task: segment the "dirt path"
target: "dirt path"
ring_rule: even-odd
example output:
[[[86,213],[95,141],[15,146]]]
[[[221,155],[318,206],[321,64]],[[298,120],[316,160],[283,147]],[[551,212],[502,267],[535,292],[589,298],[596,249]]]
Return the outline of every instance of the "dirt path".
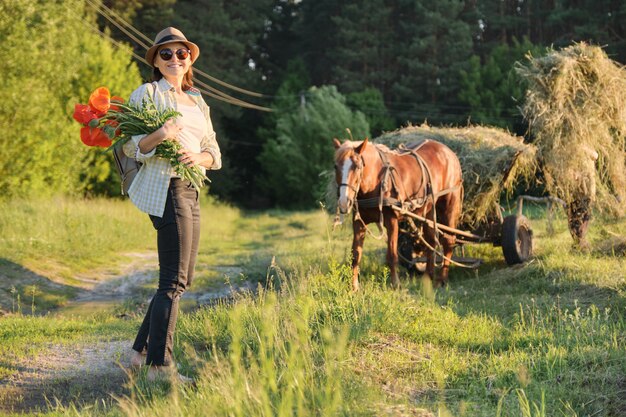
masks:
[[[158,280],[158,270],[154,269],[158,265],[157,254],[133,254],[135,260],[125,268],[123,273],[116,276],[101,277],[97,280],[81,279],[92,286],[80,292],[70,304],[72,305],[96,301],[103,302],[119,302],[129,298],[136,297],[149,299],[155,291]],[[230,298],[236,292],[254,289],[254,285],[247,281],[242,282],[244,283],[224,285],[217,288],[213,288],[209,291],[193,288],[183,296],[186,301],[195,301],[199,306],[213,303],[218,300]],[[244,272],[243,267],[231,265],[219,265],[211,267],[212,270],[217,271],[219,275],[232,281]]]
[[[127,368],[132,340],[106,340],[103,334],[103,339],[87,345],[52,345],[45,348],[38,356],[10,363],[18,369],[11,377],[0,381],[0,412],[34,412],[47,409],[49,405],[74,403],[87,404],[97,401],[112,402],[114,397],[129,394]],[[133,254],[133,261],[125,266],[119,274],[103,273],[78,278],[83,285],[74,300],[54,314],[70,314],[118,305],[133,297],[148,300],[154,292],[158,278],[156,254]],[[227,285],[207,291],[196,291],[185,294],[183,298],[198,305],[212,304],[218,300],[232,297],[234,292],[253,289],[252,283],[245,281],[238,285]],[[217,266],[212,268],[222,276],[235,278],[243,272],[242,268],[235,266]]]
[[[58,403],[66,405],[71,402],[85,404],[101,401],[111,403],[114,396],[120,396],[129,393],[126,383],[128,378],[124,367],[128,367],[127,353],[130,341],[101,341],[87,346],[65,345],[53,345],[37,356],[32,358],[22,360],[17,364],[18,372],[0,384],[0,412],[33,412],[44,411]]]

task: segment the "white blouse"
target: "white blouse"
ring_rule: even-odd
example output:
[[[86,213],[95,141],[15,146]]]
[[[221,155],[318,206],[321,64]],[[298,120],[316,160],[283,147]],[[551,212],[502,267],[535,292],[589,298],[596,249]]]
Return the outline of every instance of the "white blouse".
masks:
[[[178,104],[177,111],[183,115],[177,119],[177,124],[183,126],[183,128],[178,135],[178,138],[183,147],[193,152],[197,153],[201,153],[201,140],[208,132],[208,128],[205,117],[198,105],[191,106]]]

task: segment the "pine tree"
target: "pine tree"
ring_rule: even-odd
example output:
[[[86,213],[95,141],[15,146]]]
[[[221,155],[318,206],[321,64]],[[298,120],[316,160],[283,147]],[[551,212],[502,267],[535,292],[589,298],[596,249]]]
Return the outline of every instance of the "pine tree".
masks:
[[[251,58],[255,61],[256,67],[264,81],[264,86],[270,91],[274,91],[280,87],[284,77],[289,77],[288,64],[295,59],[302,60],[302,38],[300,30],[301,3],[293,0],[275,0],[271,12],[267,17],[266,23],[263,31],[260,35],[256,47],[252,52]]]
[[[385,95],[392,81],[396,65],[396,61],[393,49],[394,30],[394,23],[391,19],[392,9],[385,0],[352,0],[341,2],[340,14],[330,17],[336,28],[335,38],[338,44],[336,48],[329,51],[330,59],[335,63],[329,82],[338,86],[339,90],[349,93],[362,91],[368,87],[376,88]]]
[[[411,120],[421,121],[427,119],[432,122],[458,122],[462,116],[455,114],[460,112],[455,107],[457,94],[460,88],[458,72],[465,67],[472,50],[471,30],[463,15],[465,9],[463,3],[453,0],[445,0],[434,2],[423,0],[400,0],[397,12],[398,24],[396,47],[399,63],[399,70],[393,86],[392,99],[395,109],[396,117],[402,121]]]
[[[523,100],[526,85],[516,73],[513,68],[516,61],[522,61],[528,52],[535,56],[540,56],[543,49],[532,44],[526,39],[521,43],[514,39],[512,47],[506,44],[500,45],[493,49],[482,64],[479,55],[471,56],[469,68],[460,72],[461,90],[459,94],[459,99],[462,104],[467,104],[470,108],[468,114],[473,122],[506,127],[523,135],[525,129],[522,125],[522,118],[518,108]]]
[[[563,0],[555,3],[555,7],[550,13],[547,25],[552,35],[551,42],[558,47],[564,47],[570,45],[572,41],[585,41],[591,44],[605,46],[608,54],[622,63],[626,62],[626,6],[624,2],[609,0]]]
[[[302,43],[300,53],[309,69],[313,85],[319,85],[328,84],[332,78],[334,68],[337,64],[331,51],[338,46],[338,40],[336,36],[337,28],[332,18],[340,15],[341,3],[335,0],[303,0],[300,9],[300,16],[298,30],[302,38]]]
[[[365,90],[358,92],[347,94],[347,104],[351,109],[360,111],[365,115],[371,130],[373,137],[378,137],[382,132],[394,130],[396,125],[385,106],[382,94],[380,91],[374,88],[366,88]]]

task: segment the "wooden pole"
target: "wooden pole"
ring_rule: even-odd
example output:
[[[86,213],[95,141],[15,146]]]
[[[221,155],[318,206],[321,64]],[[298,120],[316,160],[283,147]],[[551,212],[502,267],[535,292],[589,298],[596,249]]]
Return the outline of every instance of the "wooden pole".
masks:
[[[437,223],[437,228],[446,232],[456,235],[461,236],[480,242],[489,241],[489,239],[484,237],[480,236],[467,232],[462,231],[439,223]],[[433,221],[426,218],[418,215],[411,212],[406,211],[399,207],[395,206],[389,206],[394,210],[400,213],[400,214],[408,216],[427,224],[431,227],[434,227]]]

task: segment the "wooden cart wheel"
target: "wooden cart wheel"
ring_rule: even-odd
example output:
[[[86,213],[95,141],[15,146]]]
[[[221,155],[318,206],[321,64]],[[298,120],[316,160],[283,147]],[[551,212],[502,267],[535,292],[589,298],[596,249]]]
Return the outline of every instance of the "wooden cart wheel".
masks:
[[[420,248],[416,245],[413,237],[406,233],[399,233],[398,238],[398,246],[399,264],[406,269],[412,272],[423,273],[425,270],[425,263],[421,262],[413,262],[417,256],[422,255]]]
[[[400,265],[406,269],[410,269],[412,266],[410,262],[413,258],[413,240],[411,236],[405,233],[399,233],[398,238],[398,249],[399,261]]]
[[[505,260],[508,265],[512,265],[522,263],[528,260],[532,254],[532,232],[529,220],[524,216],[510,215],[505,217],[502,226],[502,249]]]

